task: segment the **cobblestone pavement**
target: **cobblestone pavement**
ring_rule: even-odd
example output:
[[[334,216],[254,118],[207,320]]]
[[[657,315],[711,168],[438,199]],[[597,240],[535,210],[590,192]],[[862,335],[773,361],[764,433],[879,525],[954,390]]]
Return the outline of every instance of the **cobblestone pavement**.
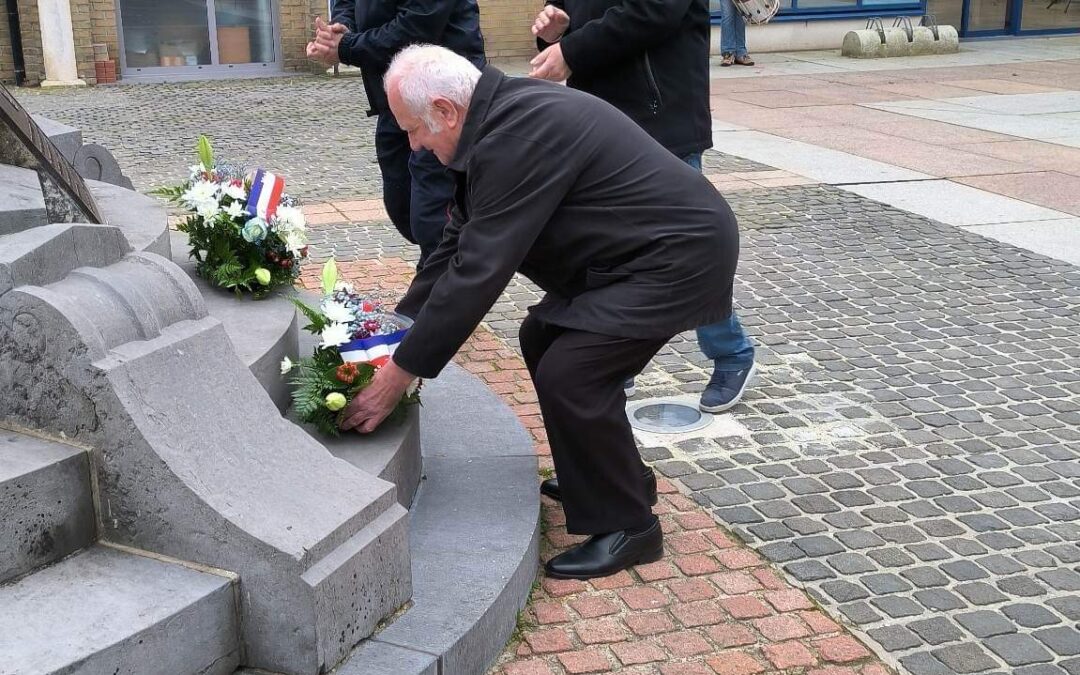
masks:
[[[1080,308],[1080,269],[824,186],[805,185],[733,191],[727,195],[743,226],[743,256],[737,293],[740,316],[759,345],[759,375],[745,402],[733,410],[721,436],[707,429],[698,437],[644,448],[646,459],[827,608],[851,626],[888,661],[915,675],[946,673],[1080,674]],[[639,398],[700,392],[709,371],[689,333],[671,342],[639,380]],[[412,256],[387,225],[369,223],[324,226],[315,232],[314,248],[343,257]],[[539,296],[527,282],[516,279],[490,314],[485,326],[511,346],[521,314]],[[761,172],[769,169],[710,152],[707,172]]]
[[[28,110],[81,129],[86,142],[98,143],[109,149],[140,191],[178,182],[187,177],[187,167],[195,162],[194,148],[199,134],[210,136],[219,157],[279,172],[286,177],[288,193],[305,200],[375,196],[381,189],[373,145],[374,119],[366,117],[366,100],[359,77],[330,77],[313,75],[264,79],[243,79],[160,84],[142,84],[55,90],[13,89],[17,97]]]

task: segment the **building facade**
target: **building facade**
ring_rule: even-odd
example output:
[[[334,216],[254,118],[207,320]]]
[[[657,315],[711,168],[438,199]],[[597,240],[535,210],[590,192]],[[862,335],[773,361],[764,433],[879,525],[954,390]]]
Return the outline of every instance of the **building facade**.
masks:
[[[303,56],[315,15],[327,15],[327,0],[50,0],[5,0],[6,20],[0,22],[0,81],[28,84],[95,84],[103,73],[102,62],[111,62],[119,79],[148,80],[222,77],[318,69]],[[747,31],[750,50],[764,51],[838,48],[846,31],[864,27],[867,17],[883,17],[935,15],[938,23],[956,26],[962,37],[1080,32],[1080,7],[1070,12],[1071,0],[782,0],[781,11],[771,23]],[[536,48],[528,28],[544,0],[478,0],[489,57],[531,56]],[[714,24],[719,22],[719,1],[713,0]]]

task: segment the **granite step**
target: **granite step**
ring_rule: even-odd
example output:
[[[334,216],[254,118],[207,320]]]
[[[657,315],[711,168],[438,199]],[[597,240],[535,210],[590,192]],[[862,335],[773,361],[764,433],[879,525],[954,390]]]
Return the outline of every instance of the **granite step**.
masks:
[[[233,672],[239,661],[234,579],[98,544],[8,585],[0,586],[0,675],[86,674],[154,675],[219,675]]]
[[[426,382],[422,394],[421,439],[424,475],[411,510],[410,543],[413,579],[412,607],[377,634],[359,645],[350,657],[334,671],[338,675],[481,675],[499,655],[515,627],[518,612],[526,604],[538,567],[539,509],[537,462],[531,439],[511,410],[475,376],[452,364],[436,379]]]
[[[41,184],[36,171],[8,165],[0,165],[0,236],[17,232],[46,224],[48,220]]]
[[[37,437],[0,429],[0,542],[6,542],[0,549],[0,583],[5,583],[90,545],[95,538],[95,519],[90,483],[89,457],[86,450]]]
[[[280,364],[285,355],[295,360],[298,354],[299,324],[296,310],[285,294],[275,294],[259,300],[253,300],[247,297],[239,298],[232,292],[213,286],[195,273],[195,261],[188,257],[189,250],[186,235],[174,231],[171,235],[171,258],[195,283],[203,297],[209,314],[221,322],[238,355],[271,397],[278,409],[284,412],[290,403],[290,389],[286,379],[280,375]]]

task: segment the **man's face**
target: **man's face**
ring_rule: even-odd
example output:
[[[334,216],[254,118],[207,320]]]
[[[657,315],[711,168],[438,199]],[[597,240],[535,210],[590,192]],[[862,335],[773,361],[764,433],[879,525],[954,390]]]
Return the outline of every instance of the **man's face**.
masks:
[[[392,112],[400,128],[408,134],[411,149],[415,151],[426,149],[434,153],[442,165],[448,165],[454,157],[461,134],[461,125],[464,120],[464,113],[447,99],[437,98],[433,103],[433,115],[440,127],[438,131],[431,131],[421,117],[412,114],[399,95],[398,88],[395,83],[387,89],[388,101]]]

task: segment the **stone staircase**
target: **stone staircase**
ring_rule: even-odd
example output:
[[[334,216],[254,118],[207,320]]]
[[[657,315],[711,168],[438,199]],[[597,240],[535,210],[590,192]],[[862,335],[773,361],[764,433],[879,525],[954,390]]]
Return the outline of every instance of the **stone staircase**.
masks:
[[[34,201],[35,172],[0,165],[0,196],[0,675],[51,673],[121,674],[316,673],[334,668],[349,675],[483,673],[508,638],[535,578],[539,529],[536,462],[528,436],[512,414],[482,383],[455,366],[425,388],[424,403],[405,423],[366,437],[315,438],[281,417],[290,400],[277,366],[283,356],[309,350],[287,298],[241,301],[194,278],[183,239],[167,231],[165,211],[153,200],[108,183],[88,183],[110,225],[45,224],[44,205]],[[74,153],[81,142],[67,126],[42,124]],[[246,419],[261,419],[264,447],[253,447]],[[377,623],[400,608],[405,609],[373,636]]]

